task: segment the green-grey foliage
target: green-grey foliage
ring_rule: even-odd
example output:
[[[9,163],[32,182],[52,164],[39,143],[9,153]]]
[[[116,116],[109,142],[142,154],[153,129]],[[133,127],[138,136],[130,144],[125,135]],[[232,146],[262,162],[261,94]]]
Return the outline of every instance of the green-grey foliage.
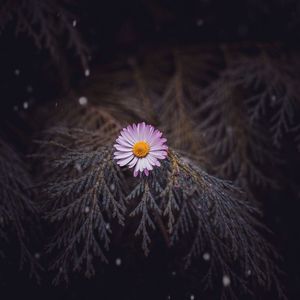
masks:
[[[266,287],[275,286],[282,293],[277,278],[279,272],[274,261],[276,254],[261,234],[263,227],[259,221],[257,209],[247,201],[244,194],[231,183],[209,175],[194,162],[170,149],[167,159],[147,177],[136,178],[133,184],[130,177],[124,175],[124,171],[118,167],[112,156],[112,144],[102,144],[103,138],[100,133],[74,129],[57,128],[51,131],[51,140],[45,139],[42,149],[48,145],[54,157],[47,155],[41,158],[48,161],[48,167],[45,171],[48,183],[45,189],[45,196],[47,200],[45,211],[48,220],[55,224],[56,232],[47,249],[54,258],[51,268],[57,271],[56,284],[62,279],[68,281],[71,271],[83,271],[87,277],[93,275],[95,271],[93,262],[95,257],[99,256],[103,262],[108,262],[106,257],[111,237],[114,233],[110,224],[115,221],[121,226],[126,226],[130,223],[136,224],[135,230],[132,234],[141,240],[144,253],[148,255],[151,249],[151,235],[162,234],[168,246],[177,247],[179,241],[187,246],[181,262],[188,267],[193,264],[206,252],[210,253],[209,269],[204,280],[206,286],[213,287],[214,279],[225,274],[231,278],[232,286],[238,286],[251,291],[254,283]],[[55,142],[55,130],[60,141]],[[94,140],[93,145],[89,144],[90,140]],[[226,291],[233,291],[229,287]]]
[[[0,239],[1,241],[0,256],[4,256],[8,254],[4,250],[6,245],[13,240],[17,240],[19,246],[20,260],[20,268],[24,268],[24,265],[29,265],[30,271],[30,276],[35,276],[39,279],[39,264],[30,249],[30,235],[26,225],[36,222],[36,208],[33,201],[32,184],[29,173],[25,165],[14,148],[5,141],[0,138]]]

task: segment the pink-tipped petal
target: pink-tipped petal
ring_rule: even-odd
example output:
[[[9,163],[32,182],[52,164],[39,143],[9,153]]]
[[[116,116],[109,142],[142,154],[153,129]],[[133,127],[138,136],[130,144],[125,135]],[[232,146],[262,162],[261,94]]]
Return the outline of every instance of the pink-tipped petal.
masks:
[[[145,166],[145,164],[144,160],[145,160],[143,157],[141,160],[140,158],[139,165],[139,171],[142,172],[144,170]]]
[[[137,141],[137,138],[133,129],[130,125],[129,127],[128,125],[127,132],[133,142],[134,143],[138,142]]]
[[[128,158],[126,157],[132,156],[132,152],[120,152],[120,154],[116,154],[116,151],[114,154],[114,158],[117,159],[121,159]]]
[[[135,172],[139,172],[140,168],[140,164],[141,160],[138,160],[135,166],[134,171]]]
[[[148,125],[144,122],[136,124],[128,125],[127,127],[122,129],[114,147],[116,150],[113,155],[118,165],[123,166],[127,166],[134,169],[133,175],[136,176],[144,174],[148,176],[150,171],[156,166],[160,166],[159,160],[165,159],[167,156],[167,152],[168,148],[165,144],[167,140],[162,137],[162,132],[156,129],[152,125]],[[134,151],[134,145],[139,142],[145,142],[149,144],[150,150],[144,157],[135,156]]]
[[[156,158],[150,153],[147,157],[149,161],[150,161],[152,165],[160,166],[161,165],[157,158]]]
[[[133,155],[131,155],[131,156],[125,159],[119,161],[118,163],[120,166],[124,166],[130,162],[133,158]]]
[[[157,151],[166,150],[169,148],[165,145],[156,145],[151,147],[151,151],[156,151],[159,150]]]
[[[133,149],[128,147],[127,147],[117,144],[114,145],[114,146],[118,151],[127,152],[131,151]]]
[[[138,160],[138,159],[139,158],[135,157],[133,159],[128,165],[129,168],[133,168],[136,164]]]
[[[140,138],[141,140],[145,140],[145,123],[143,123],[145,122],[141,123],[140,130]]]
[[[119,137],[116,141],[117,143],[123,146],[131,148],[129,147],[131,147],[135,144],[127,139],[125,139],[121,136],[119,136]]]
[[[127,142],[130,146],[131,147],[133,146],[135,142],[133,138],[131,137],[126,129],[125,129],[121,132],[120,137],[120,139],[124,140],[122,141],[127,141]]]
[[[144,159],[146,160],[145,161],[146,169],[151,170],[153,170],[153,168],[149,161],[148,157]]]
[[[167,152],[165,151],[151,151],[150,153],[156,158],[161,159],[165,159],[167,155]]]

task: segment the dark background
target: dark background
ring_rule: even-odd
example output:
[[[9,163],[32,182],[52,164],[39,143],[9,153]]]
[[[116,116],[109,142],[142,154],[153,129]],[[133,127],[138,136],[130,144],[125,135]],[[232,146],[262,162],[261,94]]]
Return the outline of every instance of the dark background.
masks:
[[[68,49],[63,49],[68,66],[68,83],[64,84],[66,74],[52,58],[47,49],[38,49],[25,34],[15,35],[15,19],[5,25],[0,37],[0,132],[24,151],[24,144],[14,139],[14,127],[21,127],[25,133],[24,140],[31,135],[31,128],[22,117],[24,110],[23,104],[26,100],[31,107],[44,104],[67,93],[70,88],[93,79],[93,70],[104,64],[110,64],[118,54],[130,54],[140,49],[156,45],[206,43],[214,44],[233,43],[282,42],[291,48],[298,49],[300,38],[300,2],[296,0],[282,0],[266,1],[256,0],[216,1],[212,0],[184,1],[175,0],[155,1],[146,0],[134,1],[113,0],[109,1],[81,1],[67,3],[76,17],[77,27],[90,50],[91,59],[89,63],[92,77],[86,78],[78,58]],[[118,248],[111,251],[111,258],[123,257],[121,266],[101,266],[96,278],[86,280],[77,276],[69,287],[54,287],[50,285],[52,273],[44,272],[42,283],[38,285],[34,280],[29,280],[26,271],[18,272],[18,261],[5,260],[1,263],[0,282],[0,299],[19,299],[24,296],[33,299],[169,299],[191,299],[191,295],[197,295],[197,278],[192,274],[174,273],[173,266],[168,264],[166,259],[170,254],[156,246],[153,254],[146,260],[140,255],[136,254],[135,262],[131,264],[132,257]],[[283,257],[284,281],[286,285],[289,299],[300,299],[300,220],[299,216],[300,206],[299,191],[290,187],[290,181],[297,187],[299,183],[299,155],[294,147],[287,142],[282,148],[288,163],[281,169],[285,181],[283,190],[261,194],[264,221],[274,232],[273,240]],[[261,299],[276,299],[276,294],[271,293]],[[14,243],[6,250],[11,253],[15,252]],[[218,299],[203,294],[201,299]],[[18,77],[15,73],[16,69],[21,70]],[[66,37],[61,37],[62,43]]]

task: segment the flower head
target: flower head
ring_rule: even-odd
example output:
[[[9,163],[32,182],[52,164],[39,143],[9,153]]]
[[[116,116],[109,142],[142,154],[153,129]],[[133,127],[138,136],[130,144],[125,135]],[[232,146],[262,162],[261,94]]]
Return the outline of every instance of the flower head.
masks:
[[[130,125],[122,129],[119,136],[116,141],[115,147],[117,151],[114,152],[114,157],[117,161],[117,165],[123,166],[128,165],[129,168],[134,168],[134,176],[144,173],[147,177],[149,175],[149,171],[153,170],[153,166],[160,166],[159,160],[164,160],[167,156],[168,147],[164,144],[167,140],[162,137],[162,132],[161,132],[150,125],[146,125],[144,122],[142,123]]]

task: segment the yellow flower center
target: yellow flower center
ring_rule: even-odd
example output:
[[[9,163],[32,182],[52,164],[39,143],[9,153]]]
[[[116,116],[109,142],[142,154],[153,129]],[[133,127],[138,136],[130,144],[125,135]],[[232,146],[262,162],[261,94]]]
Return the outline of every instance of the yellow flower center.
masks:
[[[137,157],[142,158],[146,156],[149,152],[150,151],[150,147],[148,143],[144,141],[140,141],[136,143],[135,143],[132,150],[134,155]]]

